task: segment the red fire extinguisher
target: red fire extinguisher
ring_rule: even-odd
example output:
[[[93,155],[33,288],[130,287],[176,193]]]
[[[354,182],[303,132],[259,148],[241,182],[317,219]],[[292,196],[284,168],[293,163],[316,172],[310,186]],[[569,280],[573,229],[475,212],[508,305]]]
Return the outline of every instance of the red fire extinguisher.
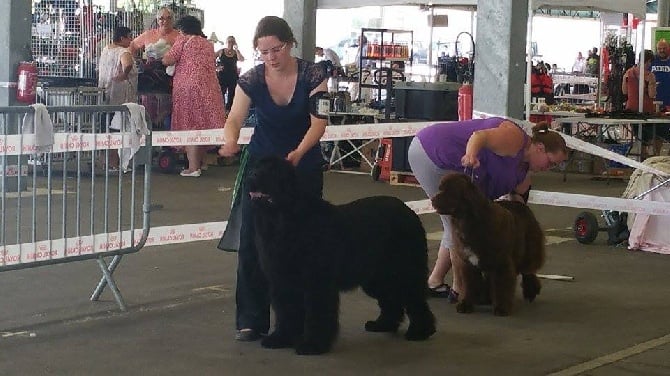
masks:
[[[36,91],[38,79],[38,70],[35,62],[29,62],[23,61],[19,63],[18,70],[18,78],[16,99],[20,102],[25,103],[32,104],[36,102]]]
[[[467,120],[472,119],[473,109],[473,89],[472,85],[468,83],[464,83],[458,90],[458,115],[459,121]]]

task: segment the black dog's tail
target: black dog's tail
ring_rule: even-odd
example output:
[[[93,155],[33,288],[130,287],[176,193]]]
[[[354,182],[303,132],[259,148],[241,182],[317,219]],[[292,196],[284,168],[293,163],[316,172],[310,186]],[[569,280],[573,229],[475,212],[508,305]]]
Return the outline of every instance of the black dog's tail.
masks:
[[[530,302],[534,301],[537,295],[539,295],[541,288],[541,284],[539,279],[536,274],[522,274],[522,279],[521,284],[524,298]]]

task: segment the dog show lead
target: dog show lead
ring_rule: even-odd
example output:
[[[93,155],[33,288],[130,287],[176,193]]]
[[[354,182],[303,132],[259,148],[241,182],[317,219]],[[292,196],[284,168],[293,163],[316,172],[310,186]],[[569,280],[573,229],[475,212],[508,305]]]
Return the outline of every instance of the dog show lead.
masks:
[[[531,183],[529,172],[545,171],[566,161],[568,153],[565,141],[559,133],[549,130],[549,124],[542,122],[534,125],[531,137],[518,125],[511,121],[498,117],[446,123],[436,123],[420,130],[412,141],[408,150],[408,161],[415,177],[430,199],[437,194],[442,177],[449,172],[467,172],[490,201],[511,193],[520,201],[521,196],[527,198]],[[457,257],[458,252],[451,253],[454,243],[451,234],[450,218],[441,214],[444,233],[441,240],[435,265],[428,279],[430,296],[448,298],[451,303],[458,302],[458,293],[463,281],[455,267],[451,288],[443,280],[454,263],[465,262]]]

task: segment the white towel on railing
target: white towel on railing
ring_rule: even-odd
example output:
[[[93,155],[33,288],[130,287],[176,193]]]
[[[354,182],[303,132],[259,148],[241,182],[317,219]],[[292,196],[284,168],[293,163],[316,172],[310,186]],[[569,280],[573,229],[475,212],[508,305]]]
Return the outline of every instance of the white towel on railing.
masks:
[[[38,103],[30,106],[34,109],[34,113],[26,113],[23,120],[22,133],[34,133],[35,137],[34,144],[38,152],[47,152],[51,151],[54,141],[54,134],[53,125],[46,106]]]
[[[130,141],[130,147],[119,149],[120,165],[121,169],[125,171],[128,167],[130,161],[134,155],[140,148],[142,136],[146,136],[150,134],[147,124],[145,114],[145,110],[144,106],[134,103],[123,103],[128,109],[128,113],[124,112],[116,112],[116,113],[109,128],[118,129],[125,133],[129,133]]]

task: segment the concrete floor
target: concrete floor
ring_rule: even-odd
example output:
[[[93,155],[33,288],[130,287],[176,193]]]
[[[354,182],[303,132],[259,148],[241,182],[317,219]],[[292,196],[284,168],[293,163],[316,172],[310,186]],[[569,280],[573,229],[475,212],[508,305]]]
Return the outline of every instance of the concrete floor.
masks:
[[[0,273],[0,375],[370,375],[444,374],[453,375],[670,375],[670,257],[607,246],[604,232],[591,246],[576,243],[569,228],[580,209],[533,206],[552,244],[548,248],[548,260],[542,273],[573,276],[574,282],[543,280],[543,292],[532,305],[521,301],[519,292],[515,313],[509,317],[494,317],[486,306],[471,315],[461,315],[444,300],[434,299],[429,302],[438,320],[438,333],[426,342],[410,343],[395,335],[365,333],[362,323],[377,316],[376,304],[359,291],[342,295],[340,338],[330,354],[312,357],[297,356],[290,350],[265,350],[257,343],[234,342],[234,293],[236,256],[216,250],[214,241],[151,247],[125,257],[114,276],[130,309],[121,313],[108,290],[99,303],[87,300],[100,275],[96,262],[90,261],[26,270]],[[153,226],[226,220],[227,216],[235,167],[213,167],[197,180],[159,174],[153,175],[153,202],[164,205],[152,217]],[[327,173],[325,197],[336,203],[374,194],[391,194],[406,200],[424,199],[421,189],[372,182],[368,176]],[[593,181],[584,176],[570,175],[566,184],[560,174],[548,173],[535,178],[535,189],[584,193],[619,197],[626,185],[622,181]],[[437,238],[440,225],[436,215],[421,216],[431,238]],[[431,267],[438,241],[431,240]]]

